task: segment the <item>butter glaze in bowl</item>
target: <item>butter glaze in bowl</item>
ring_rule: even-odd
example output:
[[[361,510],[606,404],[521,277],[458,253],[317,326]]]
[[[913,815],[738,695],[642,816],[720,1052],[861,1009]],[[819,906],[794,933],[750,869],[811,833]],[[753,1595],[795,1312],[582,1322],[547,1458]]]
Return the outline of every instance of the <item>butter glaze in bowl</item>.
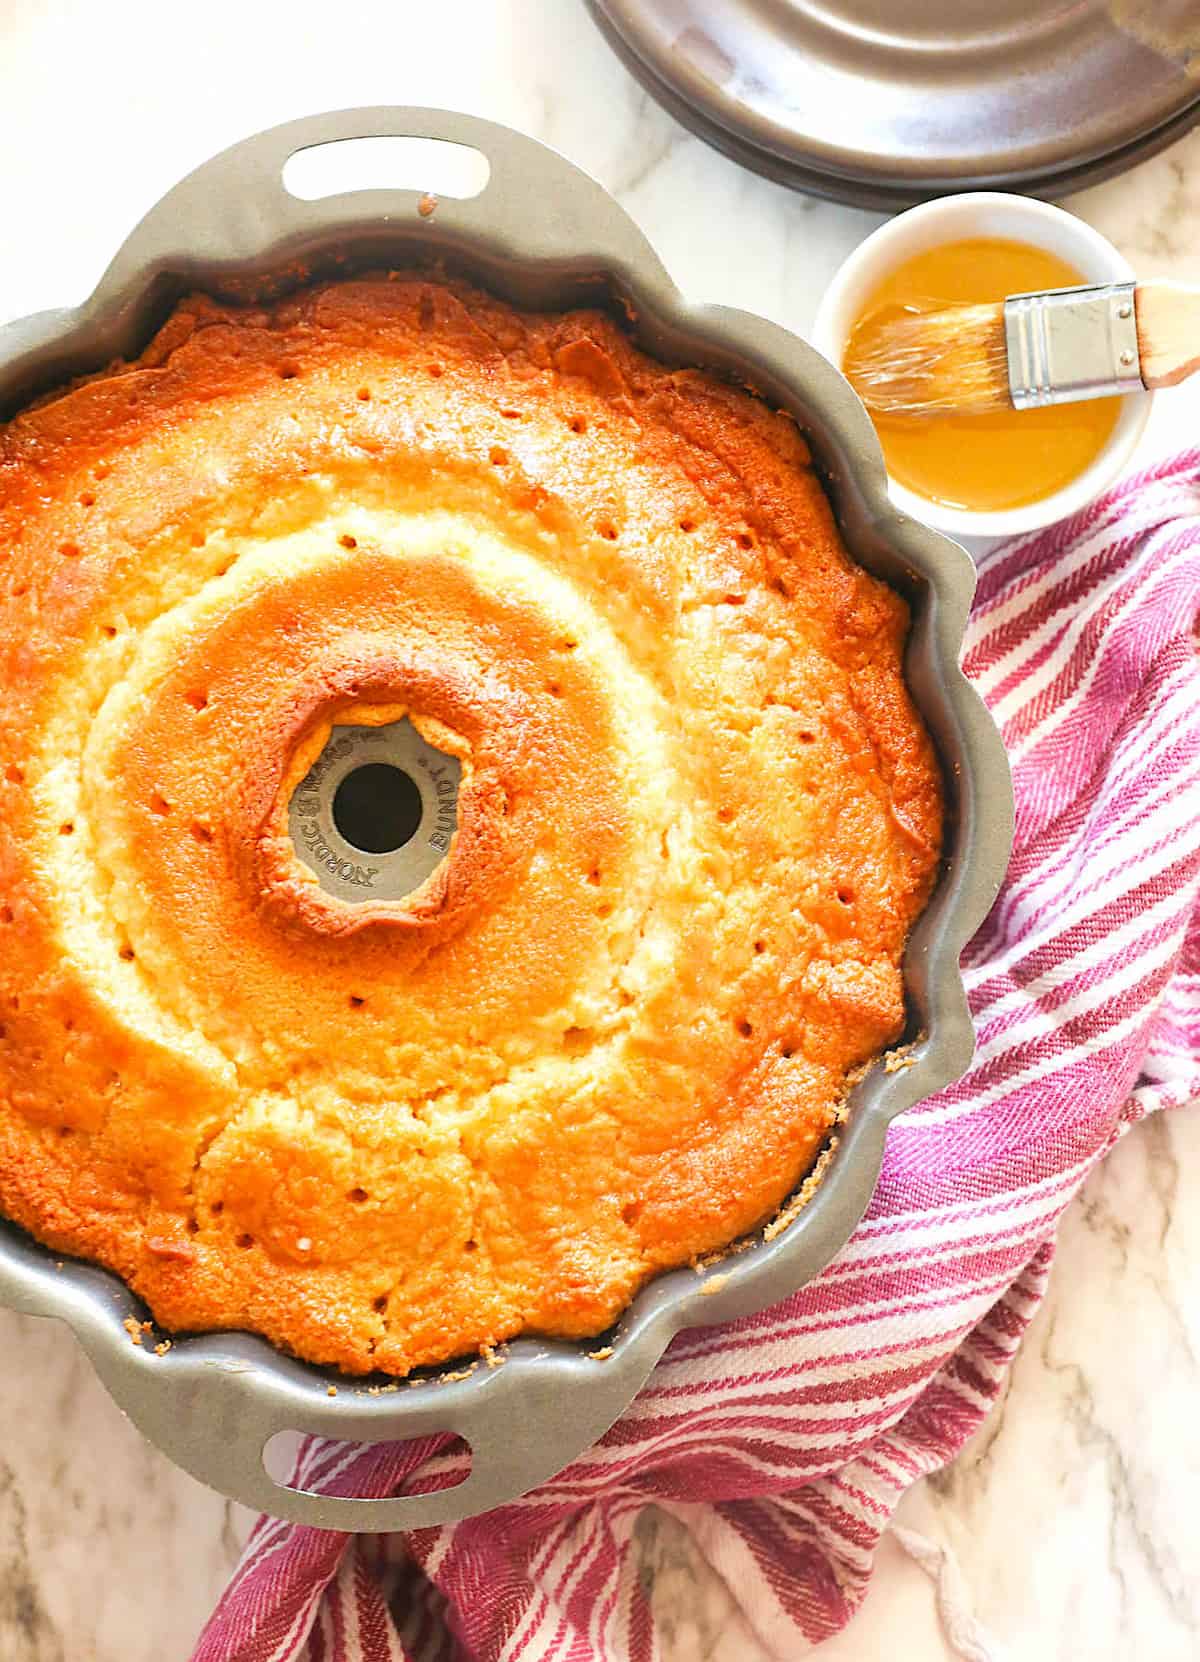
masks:
[[[37,393],[138,351],[185,292],[251,296],[336,272],[437,261],[528,309],[602,305],[629,322],[639,345],[666,363],[705,367],[749,387],[796,418],[815,456],[847,546],[858,563],[905,595],[913,614],[905,677],[941,760],[947,815],[943,864],[935,892],[910,938],[903,969],[909,1020],[902,1066],[873,1066],[848,1097],[845,1119],[802,1201],[728,1260],[664,1274],[645,1287],[602,1341],[514,1341],[498,1367],[416,1378],[396,1392],[294,1360],[252,1335],[226,1332],[178,1337],[162,1354],[129,1336],[147,1312],[118,1278],[86,1263],[64,1262],[11,1225],[0,1226],[0,1299],[15,1309],[68,1321],[117,1401],[152,1441],[195,1476],[248,1505],[315,1526],[367,1531],[416,1528],[474,1515],[534,1488],[594,1443],[627,1405],[677,1331],[743,1316],[789,1295],[829,1263],[871,1200],[890,1119],[962,1074],[974,1045],[957,956],[991,905],[1008,860],[1012,797],[1001,739],[957,664],[975,574],[964,551],[897,512],[888,499],[880,452],[864,412],[842,378],[817,354],[780,328],[745,313],[685,303],[636,227],[597,184],[551,151],[502,127],[448,112],[383,108],[312,117],[247,140],[199,169],[155,207],[121,250],[93,296],[77,310],[38,314],[0,330],[0,405],[9,412]],[[471,1474],[457,1488],[378,1500],[319,1496],[279,1486],[264,1468],[264,1447],[278,1433],[298,1431],[369,1443],[453,1431],[472,1448]],[[433,203],[415,191],[374,191],[301,202],[284,190],[281,169],[296,152],[342,140],[383,135],[412,136],[468,146],[487,157],[491,179],[476,197]]]
[[[972,192],[928,202],[900,214],[877,229],[840,265],[825,293],[813,325],[812,344],[840,369],[847,341],[875,289],[892,269],[933,247],[976,238],[995,238],[1028,244],[1056,255],[1082,273],[1084,281],[1099,283],[1131,280],[1135,274],[1122,254],[1086,222],[1059,207],[1027,197],[999,192]],[[891,499],[898,508],[955,537],[994,538],[1026,533],[1052,524],[1079,510],[1110,486],[1128,466],[1149,418],[1153,394],[1144,390],[1125,396],[1111,435],[1093,462],[1061,489],[1034,502],[1003,510],[973,511],[924,498],[894,480],[888,480]]]

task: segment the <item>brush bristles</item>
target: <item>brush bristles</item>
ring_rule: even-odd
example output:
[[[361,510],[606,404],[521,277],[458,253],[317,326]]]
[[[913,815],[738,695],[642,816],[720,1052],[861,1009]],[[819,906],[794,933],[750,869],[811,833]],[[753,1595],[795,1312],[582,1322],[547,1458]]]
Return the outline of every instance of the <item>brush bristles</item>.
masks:
[[[858,333],[848,347],[844,367],[848,378],[868,408],[879,415],[924,418],[955,412],[977,414],[1011,407],[1003,303],[957,307],[923,314],[907,312]]]

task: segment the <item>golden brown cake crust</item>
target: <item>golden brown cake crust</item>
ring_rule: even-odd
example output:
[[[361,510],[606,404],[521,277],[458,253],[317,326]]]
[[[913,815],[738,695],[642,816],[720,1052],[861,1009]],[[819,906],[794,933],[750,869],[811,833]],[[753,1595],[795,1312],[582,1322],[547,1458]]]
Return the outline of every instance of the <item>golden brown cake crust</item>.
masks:
[[[0,438],[0,1208],[56,1249],[99,1260],[125,1277],[169,1329],[248,1328],[308,1359],[400,1374],[521,1333],[598,1334],[651,1274],[727,1243],[771,1215],[814,1160],[852,1070],[897,1038],[904,1022],[899,957],[936,872],[942,815],[936,760],[901,679],[906,606],[849,560],[791,420],[705,375],[656,365],[601,313],[527,315],[456,280],[393,274],[323,285],[261,309],[185,301],[142,356],[19,415]],[[406,903],[349,906],[316,887],[287,839],[286,801],[333,725],[403,715],[464,767],[458,830],[444,866]]]

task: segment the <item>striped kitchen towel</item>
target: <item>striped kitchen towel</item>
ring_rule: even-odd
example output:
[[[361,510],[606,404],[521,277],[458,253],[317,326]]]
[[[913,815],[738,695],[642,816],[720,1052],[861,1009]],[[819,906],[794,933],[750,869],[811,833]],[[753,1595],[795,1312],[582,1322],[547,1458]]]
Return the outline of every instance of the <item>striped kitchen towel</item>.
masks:
[[[877,1543],[904,1488],[950,1459],[988,1411],[1048,1280],[1056,1221],[1092,1166],[1143,1114],[1200,1096],[1200,680],[1196,633],[1200,593],[1200,449],[1145,471],[1058,528],[999,548],[983,561],[965,663],[1001,725],[1015,770],[1016,847],[1002,895],[964,958],[979,1045],[966,1078],[901,1117],[890,1130],[882,1179],[869,1213],[843,1252],[818,1279],[783,1304],[726,1327],[688,1331],[675,1340],[638,1400],[598,1446],[541,1489],[480,1519],[405,1536],[356,1538],[263,1519],[199,1644],[193,1662],[552,1662],[640,1662],[656,1653],[652,1617],[632,1565],[629,1540],[639,1511],[651,1502],[675,1514],[725,1581],[768,1654],[790,1661],[847,1622],[865,1593]],[[461,1458],[436,1439],[393,1449],[310,1443],[301,1455],[303,1486],[368,1496],[443,1485],[462,1476]]]

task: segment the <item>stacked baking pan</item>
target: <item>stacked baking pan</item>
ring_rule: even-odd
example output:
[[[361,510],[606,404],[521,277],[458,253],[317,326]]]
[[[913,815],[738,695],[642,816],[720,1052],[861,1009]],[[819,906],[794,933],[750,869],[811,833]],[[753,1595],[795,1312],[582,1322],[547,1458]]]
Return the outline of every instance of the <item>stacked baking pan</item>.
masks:
[[[856,0],[588,0],[596,20],[633,73],[681,122],[740,163],[796,188],[866,208],[893,211],[947,191],[989,187],[1055,197],[1110,176],[1163,147],[1200,119],[1200,7],[1192,0]]]

